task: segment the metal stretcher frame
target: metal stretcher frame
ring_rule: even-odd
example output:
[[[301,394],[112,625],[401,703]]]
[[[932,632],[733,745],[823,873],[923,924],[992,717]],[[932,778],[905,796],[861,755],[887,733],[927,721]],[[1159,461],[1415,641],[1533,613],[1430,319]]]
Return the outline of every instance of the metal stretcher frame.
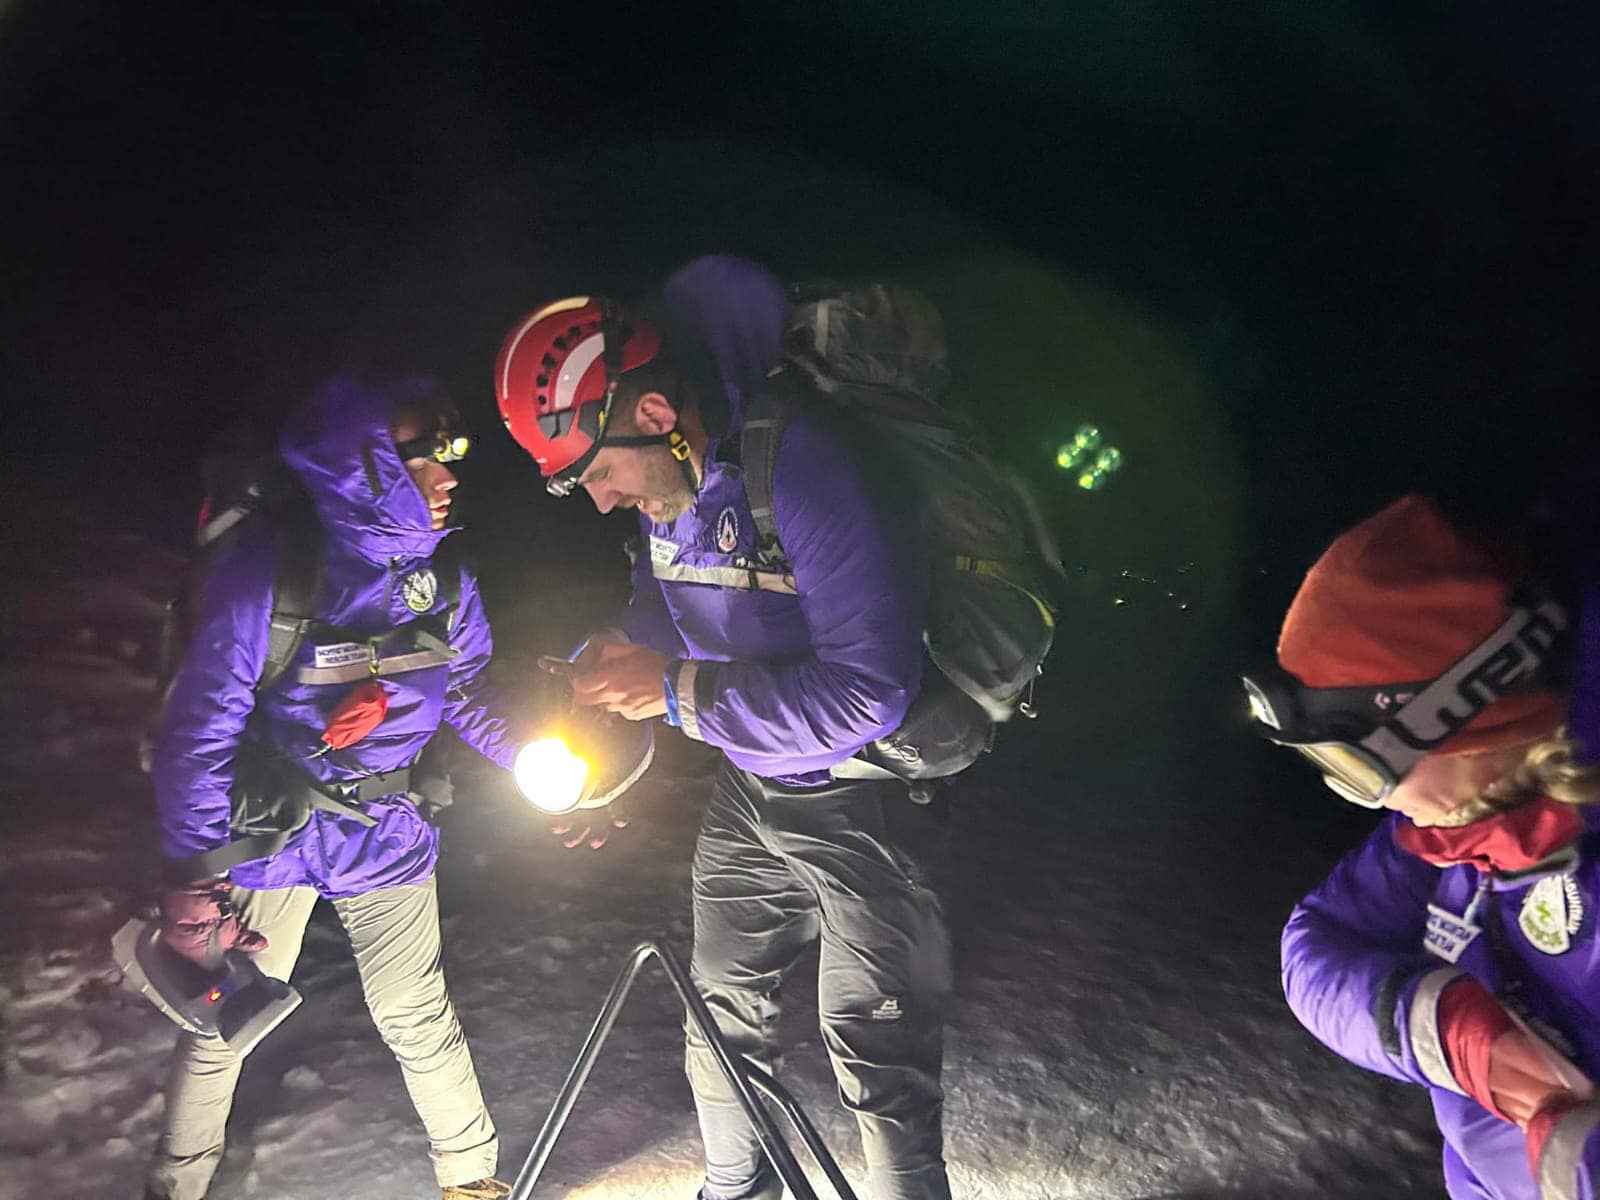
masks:
[[[731,1050],[677,955],[665,943],[651,939],[635,946],[619,973],[512,1187],[511,1200],[529,1200],[557,1141],[641,969],[652,957],[658,961],[677,993],[689,1018],[704,1037],[776,1172],[795,1200],[819,1200],[772,1114],[762,1102],[761,1095],[772,1101],[797,1133],[840,1200],[858,1200],[823,1139],[792,1095],[765,1071]]]

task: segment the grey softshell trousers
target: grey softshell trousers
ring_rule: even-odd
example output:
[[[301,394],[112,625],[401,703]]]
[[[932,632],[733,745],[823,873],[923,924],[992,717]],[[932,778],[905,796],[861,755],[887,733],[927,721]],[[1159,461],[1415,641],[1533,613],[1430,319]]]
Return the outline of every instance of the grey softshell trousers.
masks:
[[[399,1061],[404,1081],[428,1134],[435,1175],[442,1188],[494,1175],[498,1144],[462,1030],[446,990],[441,961],[440,927],[435,879],[331,901],[351,941],[367,1004],[381,1035]],[[173,1200],[202,1200],[223,1154],[225,1127],[243,1060],[220,1040],[182,1034],[166,1091],[165,1129],[149,1178],[150,1191]],[[288,980],[301,948],[304,931],[318,896],[312,888],[232,891],[233,902],[245,926],[263,934],[270,944],[255,959],[266,974]]]
[[[819,1011],[823,1036],[845,1106],[857,1115],[873,1200],[948,1200],[949,1191],[942,1154],[940,1075],[944,1011],[953,980],[943,909],[933,886],[948,834],[948,802],[942,797],[917,805],[899,781],[840,781],[815,790],[788,789],[723,762],[700,833],[693,864],[694,941],[690,971],[730,1046],[770,1072],[778,1070],[779,987],[807,946],[820,938]],[[687,1027],[687,1064],[707,1156],[706,1200],[743,1200],[771,1186],[771,1172],[758,1141],[693,1023]]]

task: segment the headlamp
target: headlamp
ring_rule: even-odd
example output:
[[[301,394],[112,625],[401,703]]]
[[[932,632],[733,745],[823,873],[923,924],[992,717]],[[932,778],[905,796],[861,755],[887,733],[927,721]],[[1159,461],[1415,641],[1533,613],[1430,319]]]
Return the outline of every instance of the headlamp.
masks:
[[[1274,668],[1242,678],[1256,729],[1267,739],[1295,750],[1320,770],[1325,784],[1343,799],[1377,809],[1417,764],[1496,701],[1536,684],[1553,658],[1553,648],[1570,623],[1568,613],[1554,600],[1534,598],[1519,603],[1505,622],[1475,648],[1432,681],[1349,688],[1306,688],[1290,674]]]
[[[470,438],[462,434],[454,434],[444,431],[440,431],[395,444],[402,462],[420,458],[433,460],[442,464],[456,462],[466,457],[471,445]]]

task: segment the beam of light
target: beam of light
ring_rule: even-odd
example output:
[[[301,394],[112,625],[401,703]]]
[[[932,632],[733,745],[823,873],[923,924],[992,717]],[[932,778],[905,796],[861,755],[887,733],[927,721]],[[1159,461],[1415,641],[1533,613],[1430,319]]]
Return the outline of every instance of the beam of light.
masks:
[[[590,771],[589,764],[570,749],[565,739],[558,737],[545,737],[526,744],[518,752],[513,764],[513,776],[518,788],[527,800],[542,811],[553,814],[569,813],[582,800]]]

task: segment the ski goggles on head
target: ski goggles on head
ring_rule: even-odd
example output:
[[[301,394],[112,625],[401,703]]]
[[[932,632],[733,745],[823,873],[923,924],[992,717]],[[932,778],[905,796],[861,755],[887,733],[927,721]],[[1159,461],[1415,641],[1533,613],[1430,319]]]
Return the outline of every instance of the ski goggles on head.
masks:
[[[466,457],[471,447],[470,438],[463,434],[439,431],[397,443],[396,448],[402,463],[416,458],[429,459],[444,464],[460,461]]]
[[[1433,680],[1365,687],[1309,688],[1277,667],[1242,678],[1257,731],[1273,742],[1293,749],[1319,769],[1325,784],[1344,800],[1377,809],[1416,765],[1498,700],[1540,684],[1570,617],[1557,602],[1537,596],[1519,601],[1506,621],[1470,652]]]

